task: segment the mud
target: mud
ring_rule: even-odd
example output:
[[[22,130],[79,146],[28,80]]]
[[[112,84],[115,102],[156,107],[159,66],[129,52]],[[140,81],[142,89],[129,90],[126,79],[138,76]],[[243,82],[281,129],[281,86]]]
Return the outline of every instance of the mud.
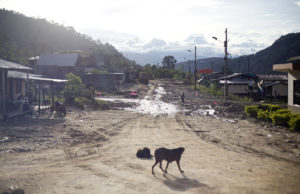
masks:
[[[254,121],[247,120],[243,112],[243,104],[232,102],[225,102],[218,98],[213,98],[200,93],[195,97],[195,92],[181,83],[168,80],[151,81],[149,85],[130,85],[122,90],[137,90],[139,94],[139,100],[159,101],[174,106],[178,112],[174,114],[167,113],[154,115],[150,112],[144,113],[126,110],[126,108],[134,109],[138,107],[137,103],[124,104],[122,100],[105,110],[90,108],[80,110],[67,108],[67,117],[51,117],[47,114],[36,117],[19,118],[6,123],[0,123],[0,193],[7,191],[11,188],[22,189],[27,193],[172,193],[176,192],[199,193],[298,193],[300,189],[300,138],[299,133],[293,133],[285,129]],[[178,170],[176,163],[170,163],[167,175],[156,169],[155,176],[150,172],[155,160],[143,160],[136,158],[136,151],[142,147],[150,147],[152,155],[155,149],[161,147],[173,148],[180,147],[185,147],[181,162],[181,168],[185,171],[182,175]],[[185,92],[185,104],[181,104],[181,92]],[[157,92],[159,87],[164,88],[165,92]],[[203,114],[203,110],[215,110],[210,112]]]

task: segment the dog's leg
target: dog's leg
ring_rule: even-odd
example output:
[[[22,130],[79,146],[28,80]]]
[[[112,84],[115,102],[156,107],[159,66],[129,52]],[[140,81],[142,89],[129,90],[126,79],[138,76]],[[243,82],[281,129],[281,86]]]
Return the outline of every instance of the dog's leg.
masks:
[[[154,171],[153,170],[156,165],[157,165],[158,161],[156,161],[154,165],[152,167],[152,174],[154,174]]]
[[[176,160],[176,162],[181,173],[185,172],[182,170],[181,171],[180,164],[179,162],[181,161],[177,160]]]
[[[162,167],[162,160],[160,163],[160,167],[163,172],[165,172]]]
[[[165,173],[167,173],[167,170],[169,163],[168,161],[165,169]]]

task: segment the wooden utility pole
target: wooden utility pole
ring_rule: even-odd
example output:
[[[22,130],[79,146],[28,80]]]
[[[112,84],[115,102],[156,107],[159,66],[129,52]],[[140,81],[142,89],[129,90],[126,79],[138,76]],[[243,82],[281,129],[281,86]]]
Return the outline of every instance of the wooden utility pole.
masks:
[[[196,77],[197,72],[196,61],[196,45],[195,48],[195,61],[194,65],[195,63],[194,76],[194,90],[196,90],[196,80],[197,82]]]
[[[2,72],[2,92],[1,90],[2,94],[2,110],[3,118],[5,118],[5,113],[6,109],[5,104],[6,106],[6,93],[5,95],[6,87],[6,82],[5,82],[6,80],[7,70],[3,69]]]
[[[224,75],[225,79],[224,88],[224,100],[227,100],[228,92],[227,77],[226,79],[227,73],[227,67],[228,51],[227,53],[228,47],[227,33],[227,29],[226,27],[225,34],[225,38],[224,45],[225,55],[224,59],[225,63],[224,68]]]
[[[249,56],[247,57],[248,61],[247,59],[248,63],[248,73],[250,73],[250,57]]]

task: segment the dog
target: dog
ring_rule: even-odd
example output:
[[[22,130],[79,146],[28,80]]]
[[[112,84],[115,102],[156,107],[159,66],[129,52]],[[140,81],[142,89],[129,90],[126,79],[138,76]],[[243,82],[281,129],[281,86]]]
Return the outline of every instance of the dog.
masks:
[[[167,173],[167,169],[170,162],[176,161],[179,170],[182,174],[184,172],[180,167],[180,162],[181,156],[185,149],[182,147],[174,149],[168,149],[163,147],[161,148],[156,149],[154,154],[155,158],[155,162],[153,166],[152,167],[152,174],[154,174],[154,172],[153,170],[155,166],[159,163],[160,163],[160,167],[163,172]],[[167,164],[165,170],[162,169],[162,161],[165,160],[167,161]]]
[[[136,157],[140,158],[144,158],[151,159],[152,157],[151,153],[149,148],[145,147],[143,149],[139,149],[136,154]]]

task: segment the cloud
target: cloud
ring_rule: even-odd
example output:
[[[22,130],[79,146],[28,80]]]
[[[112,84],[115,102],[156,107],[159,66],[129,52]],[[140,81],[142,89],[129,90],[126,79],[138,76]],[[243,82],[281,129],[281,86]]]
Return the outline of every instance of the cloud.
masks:
[[[244,47],[248,48],[246,47],[258,48],[265,47],[265,44],[259,43],[256,42],[252,40],[250,40],[236,44],[233,44],[230,46],[235,47]]]
[[[205,38],[201,35],[190,35],[185,41],[185,43],[193,45],[191,44],[206,44],[208,43]]]
[[[142,47],[145,49],[149,49],[153,48],[162,47],[166,45],[166,42],[164,40],[158,39],[153,39]]]
[[[294,3],[298,6],[300,6],[300,1],[295,1]]]

